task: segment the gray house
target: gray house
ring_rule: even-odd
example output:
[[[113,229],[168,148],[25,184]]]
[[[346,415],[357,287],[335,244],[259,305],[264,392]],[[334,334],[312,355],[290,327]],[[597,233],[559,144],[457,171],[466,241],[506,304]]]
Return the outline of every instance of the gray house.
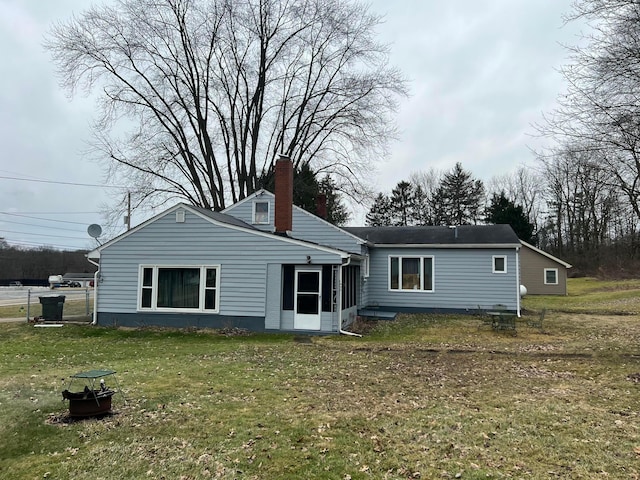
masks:
[[[276,164],[276,192],[259,191],[219,213],[180,203],[163,212],[89,253],[89,260],[98,266],[94,314],[94,323],[105,325],[139,326],[143,325],[213,327],[237,326],[256,331],[292,331],[326,333],[343,333],[363,309],[394,312],[405,311],[473,311],[500,303],[519,314],[519,241],[509,226],[338,228],[292,204],[292,163],[283,157]]]

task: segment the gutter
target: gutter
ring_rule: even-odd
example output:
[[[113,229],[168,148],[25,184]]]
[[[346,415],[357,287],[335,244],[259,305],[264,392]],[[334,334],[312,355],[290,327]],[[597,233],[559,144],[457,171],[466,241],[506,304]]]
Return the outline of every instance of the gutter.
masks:
[[[362,337],[362,335],[355,333],[346,331],[342,329],[342,303],[343,281],[343,267],[349,266],[353,257],[349,256],[346,263],[341,264],[340,269],[339,285],[338,308],[338,330],[340,334],[358,337]]]
[[[94,274],[94,301],[93,316],[92,320],[91,325],[97,325],[97,310],[98,288],[98,280],[100,273],[100,264],[93,261],[87,256],[87,260],[92,264],[98,267],[97,271]]]

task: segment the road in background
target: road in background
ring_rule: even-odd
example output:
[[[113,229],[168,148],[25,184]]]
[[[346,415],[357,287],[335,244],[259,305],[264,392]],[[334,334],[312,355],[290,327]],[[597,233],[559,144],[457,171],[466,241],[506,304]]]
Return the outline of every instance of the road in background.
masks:
[[[65,301],[72,300],[84,300],[86,297],[86,288],[61,288],[51,289],[47,287],[0,287],[0,306],[22,305],[26,305],[30,290],[31,300],[31,304],[39,303],[39,296],[60,295],[66,296]],[[91,299],[93,296],[93,287],[88,291]]]

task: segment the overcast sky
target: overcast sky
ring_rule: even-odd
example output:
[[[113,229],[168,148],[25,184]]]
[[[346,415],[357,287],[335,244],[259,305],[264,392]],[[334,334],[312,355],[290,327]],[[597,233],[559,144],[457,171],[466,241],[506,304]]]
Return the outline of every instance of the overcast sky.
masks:
[[[382,40],[391,44],[390,62],[401,69],[409,81],[410,97],[400,105],[397,121],[401,136],[378,166],[377,189],[388,193],[398,181],[407,179],[412,172],[430,169],[449,170],[458,162],[482,181],[533,163],[529,147],[537,144],[531,124],[541,120],[541,113],[553,109],[556,97],[566,89],[557,69],[567,61],[567,52],[560,44],[576,44],[579,25],[563,25],[562,16],[570,11],[570,0],[373,0],[370,8],[386,16],[379,31]],[[104,222],[99,213],[101,204],[124,201],[124,190],[102,187],[103,173],[99,165],[87,160],[85,153],[94,111],[93,99],[77,96],[70,100],[59,86],[50,57],[42,48],[43,38],[53,22],[66,19],[89,5],[89,0],[0,0],[0,225],[0,235],[10,243],[28,246],[48,245],[63,249],[91,248],[97,245],[86,233],[87,225]],[[133,215],[133,224],[146,220]],[[355,220],[362,221],[362,211]]]

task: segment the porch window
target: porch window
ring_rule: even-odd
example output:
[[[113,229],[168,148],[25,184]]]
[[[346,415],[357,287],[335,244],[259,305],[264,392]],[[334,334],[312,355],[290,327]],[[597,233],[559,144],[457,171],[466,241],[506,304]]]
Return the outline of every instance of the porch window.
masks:
[[[433,291],[433,257],[413,257],[389,256],[389,289],[401,291]]]
[[[269,205],[270,205],[268,201],[257,201],[253,203],[253,224],[269,224],[270,219],[269,218]]]
[[[357,305],[357,296],[360,273],[360,266],[348,266],[343,268],[342,304],[341,306],[343,310],[351,307]]]
[[[554,268],[550,268],[548,269],[544,269],[544,284],[547,285],[557,285],[558,283],[558,270]]]
[[[219,292],[219,266],[140,266],[140,298],[139,305],[140,309],[163,311],[167,310],[190,311],[203,311],[214,313],[218,312]]]
[[[505,256],[493,256],[493,270],[492,268],[493,273],[507,273],[507,257]]]

